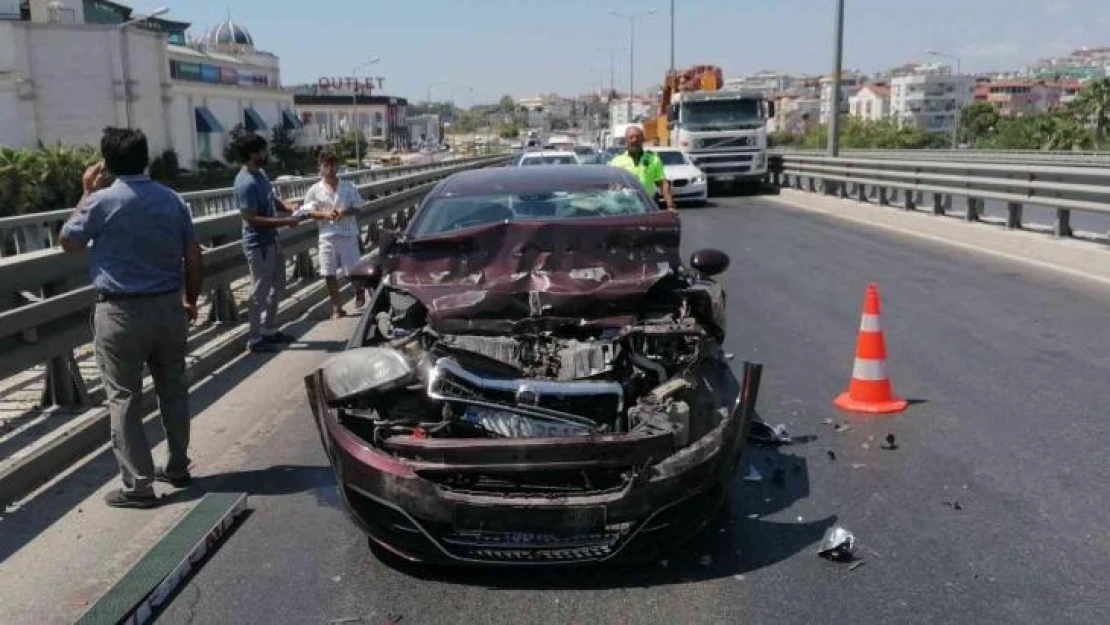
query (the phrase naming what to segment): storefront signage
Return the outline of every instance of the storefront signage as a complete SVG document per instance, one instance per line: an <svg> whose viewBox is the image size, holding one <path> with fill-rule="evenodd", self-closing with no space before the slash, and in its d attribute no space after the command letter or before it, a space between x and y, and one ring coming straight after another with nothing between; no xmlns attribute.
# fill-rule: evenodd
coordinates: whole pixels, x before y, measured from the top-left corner
<svg viewBox="0 0 1110 625"><path fill-rule="evenodd" d="M320 77L316 85L320 91L332 91L343 90L364 91L371 94L375 89L381 89L384 85L384 77Z"/></svg>

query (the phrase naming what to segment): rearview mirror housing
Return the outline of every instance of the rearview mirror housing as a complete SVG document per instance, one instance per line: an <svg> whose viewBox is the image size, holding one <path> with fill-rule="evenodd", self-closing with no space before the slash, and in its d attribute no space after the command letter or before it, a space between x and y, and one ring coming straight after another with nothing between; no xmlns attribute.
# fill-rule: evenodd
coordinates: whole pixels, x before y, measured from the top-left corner
<svg viewBox="0 0 1110 625"><path fill-rule="evenodd" d="M704 277L711 277L722 273L727 270L730 264L730 257L722 251L712 248L707 248L696 251L690 256L690 265Z"/></svg>

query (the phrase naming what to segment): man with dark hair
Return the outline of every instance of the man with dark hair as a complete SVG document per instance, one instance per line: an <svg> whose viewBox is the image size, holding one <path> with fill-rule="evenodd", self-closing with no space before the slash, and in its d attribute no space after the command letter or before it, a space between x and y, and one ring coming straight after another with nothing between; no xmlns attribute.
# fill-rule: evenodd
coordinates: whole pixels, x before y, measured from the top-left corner
<svg viewBox="0 0 1110 625"><path fill-rule="evenodd" d="M341 272L349 281L350 273L361 258L357 217L363 199L353 183L339 179L337 174L338 157L330 151L323 151L318 157L321 179L308 190L304 199L304 208L311 211L311 217L318 220L319 237L318 254L320 269L328 289L333 308L333 319L346 316L339 290L338 276ZM355 307L361 309L365 302L364 290L355 285Z"/></svg>
<svg viewBox="0 0 1110 625"><path fill-rule="evenodd" d="M279 345L293 342L293 337L278 331L277 311L285 286L285 264L277 232L279 228L297 226L301 221L291 216L277 217L277 208L289 213L295 209L276 197L270 181L262 168L268 162L268 148L265 139L255 133L246 133L237 139L233 147L242 167L234 182L235 195L243 221L242 242L250 273L252 286L249 304L249 329L248 349L254 353L275 351Z"/></svg>
<svg viewBox="0 0 1110 625"><path fill-rule="evenodd" d="M107 494L106 503L114 507L148 508L158 504L152 483L157 479L181 488L190 484L188 449L190 429L185 363L187 327L197 316L197 301L201 286L202 259L188 206L173 190L152 181L144 174L150 156L146 138L140 130L106 128L101 143L102 162L87 168L82 178L84 196L61 230L60 243L66 252L84 252L89 241L95 241L89 252L92 281L98 295L94 316L94 348L111 415L111 437L124 488ZM168 449L166 467L156 469L142 423L141 404L144 364L148 365L155 387Z"/></svg>

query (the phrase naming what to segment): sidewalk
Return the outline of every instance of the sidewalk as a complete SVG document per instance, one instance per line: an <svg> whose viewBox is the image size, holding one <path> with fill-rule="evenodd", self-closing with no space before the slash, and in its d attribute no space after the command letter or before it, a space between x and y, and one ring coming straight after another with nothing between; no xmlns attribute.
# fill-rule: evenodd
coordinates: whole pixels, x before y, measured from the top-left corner
<svg viewBox="0 0 1110 625"><path fill-rule="evenodd" d="M762 196L761 200L821 214L900 234L930 241L956 249L1040 268L1061 274L1110 286L1110 246L1096 241L1056 238L1049 233L1037 231L1011 231L994 221L968 222L957 216L939 216L923 211L906 211L899 208L782 188L780 196Z"/></svg>
<svg viewBox="0 0 1110 625"><path fill-rule="evenodd" d="M253 450L265 445L270 433L289 419L309 419L302 378L331 353L342 350L357 318L327 321L323 304L284 330L298 337L298 341L278 354L243 355L193 387L191 392L193 488L178 492L169 503L153 510L124 510L108 508L103 502L104 493L119 486L115 463L108 445L102 446L58 478L42 488L19 507L0 512L0 605L4 605L4 622L15 624L71 623L193 507L203 492L220 492L221 484L240 469ZM161 428L155 423L147 427L157 461L164 459L165 449ZM158 484L159 495L171 492L168 486Z"/></svg>

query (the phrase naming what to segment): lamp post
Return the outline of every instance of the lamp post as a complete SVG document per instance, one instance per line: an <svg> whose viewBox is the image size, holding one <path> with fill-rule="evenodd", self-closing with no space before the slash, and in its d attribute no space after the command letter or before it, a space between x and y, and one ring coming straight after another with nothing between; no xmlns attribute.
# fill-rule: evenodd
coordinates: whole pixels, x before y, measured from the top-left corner
<svg viewBox="0 0 1110 625"><path fill-rule="evenodd" d="M630 68L629 85L630 83L629 96L627 110L628 122L631 123L632 119L632 100L634 89L634 71L635 49L634 38L635 40L635 20L657 13L657 9L650 9L648 11L636 14L626 14L615 11L609 12L612 16L628 20L630 29L630 52L629 56Z"/></svg>
<svg viewBox="0 0 1110 625"><path fill-rule="evenodd" d="M675 73L675 0L670 0L670 73Z"/></svg>
<svg viewBox="0 0 1110 625"><path fill-rule="evenodd" d="M836 0L836 10L834 40L834 55L832 83L832 90L829 117L827 149L828 155L834 157L838 155L839 143L839 123L841 100L841 91L844 19L844 0Z"/></svg>
<svg viewBox="0 0 1110 625"><path fill-rule="evenodd" d="M958 149L958 134L960 125L961 107L958 90L954 87L954 98L955 112L953 134L952 145L953 149ZM935 50L926 50L926 54L955 61L956 65L956 76L957 82L962 75L961 68L961 60L958 56L942 53Z"/></svg>
<svg viewBox="0 0 1110 625"><path fill-rule="evenodd" d="M128 27L151 18L165 14L170 10L166 7L160 7L145 15L139 15L115 26L120 35L121 57L121 67L123 75L123 90L125 110L125 127L132 128L132 115L129 46L125 30Z"/></svg>
<svg viewBox="0 0 1110 625"><path fill-rule="evenodd" d="M363 68L377 63L381 60L380 57L373 57L362 64L355 67L352 71L352 77L355 81L352 88L352 126L355 130L355 149L356 171L362 167L360 147L361 141L365 136L358 118L358 108L357 97L359 88L356 73Z"/></svg>

